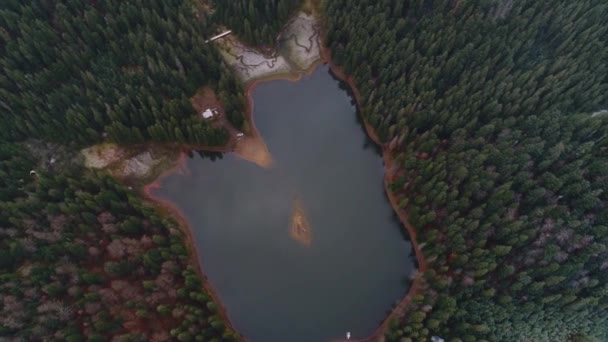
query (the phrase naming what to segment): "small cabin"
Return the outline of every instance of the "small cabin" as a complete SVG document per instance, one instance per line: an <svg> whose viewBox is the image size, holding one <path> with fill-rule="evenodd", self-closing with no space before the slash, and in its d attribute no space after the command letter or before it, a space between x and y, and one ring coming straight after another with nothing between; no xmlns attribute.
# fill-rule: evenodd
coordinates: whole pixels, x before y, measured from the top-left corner
<svg viewBox="0 0 608 342"><path fill-rule="evenodd" d="M201 117L202 115L203 119L208 120L213 119L213 118L215 115L211 109L205 109L205 110L201 112Z"/></svg>
<svg viewBox="0 0 608 342"><path fill-rule="evenodd" d="M205 109L201 114L201 116L205 119L210 119L214 117L213 112L209 109Z"/></svg>
<svg viewBox="0 0 608 342"><path fill-rule="evenodd" d="M201 112L201 116L206 120L209 120L220 116L220 112L219 112L218 108L208 108Z"/></svg>

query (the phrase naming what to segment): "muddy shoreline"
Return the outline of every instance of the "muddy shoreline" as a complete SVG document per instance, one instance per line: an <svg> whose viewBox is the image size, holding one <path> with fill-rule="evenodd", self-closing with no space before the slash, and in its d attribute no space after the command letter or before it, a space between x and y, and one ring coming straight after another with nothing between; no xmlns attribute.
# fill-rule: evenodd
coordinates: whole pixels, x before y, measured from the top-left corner
<svg viewBox="0 0 608 342"><path fill-rule="evenodd" d="M146 198L163 210L177 221L187 240L196 269L199 275L203 280L205 289L218 305L220 314L230 328L238 333L231 324L229 318L229 313L213 289L213 285L206 277L203 271L204 267L200 261L198 247L193 238L193 229L187 221L183 213L171 203L151 195L151 190L155 187L160 187L163 178L176 172L180 172L187 161L185 152L181 152L178 161L175 166L165 171L153 182L145 186L143 191ZM262 138L255 125L253 114L254 105L252 94L255 86L261 83L279 80L287 80L293 82L299 81L303 76L311 74L319 65L328 64L334 76L349 85L356 103L360 108L360 95L351 77L344 74L341 68L332 63L328 51L323 49L323 58L304 73L279 75L272 75L268 77L256 79L248 83L246 88L247 100L246 119L251 128L251 134L258 139ZM426 261L419 247L416 237L416 230L408 221L406 213L399 208L397 198L389 189L390 179L390 171L393 167L394 161L392 156L386 145L382 143L373 128L362 118L366 132L372 141L381 148L384 165L384 183L385 191L393 210L397 215L408 233L418 264L417 275L423 274L427 268ZM412 299L422 288L422 278L417 276L412 282L407 294L392 310L371 336L365 339L349 341L381 341L390 321L394 317L401 317L404 310ZM229 147L220 152L233 152Z"/></svg>
<svg viewBox="0 0 608 342"><path fill-rule="evenodd" d="M348 340L364 342L383 341L385 332L391 319L402 317L404 311L414 296L422 290L423 284L421 276L427 269L427 264L416 238L416 230L409 222L406 213L399 208L396 196L389 190L390 178L390 171L394 166L394 159L386 145L381 142L375 130L361 117L366 133L375 144L381 148L384 165L384 183L385 191L393 210L408 233L418 264L417 276L412 282L407 294L392 310L372 335L367 338L358 340ZM211 283L204 274L199 251L193 237L193 228L187 221L183 213L170 202L153 196L150 190L161 186L163 178L169 175L182 170L187 161L185 151L186 147L182 146L179 159L173 167L163 171L154 181L143 187L143 194L145 198L159 208L163 214L169 215L176 220L189 245L192 261L196 266L196 270L203 281L204 287L219 307L218 311L228 327L238 333L231 324L228 312L214 290ZM247 103L245 113L245 118L250 129L251 138L264 142L255 125L253 114L254 104L252 95L254 87L260 83L278 80L285 80L296 82L306 75L310 75L319 65L328 64L333 75L338 79L347 84L355 100L357 107L361 108L361 96L351 76L345 74L342 68L333 63L330 52L324 44L320 44L321 48L321 58L304 71L296 72L275 73L264 77L259 77L246 82L246 89ZM241 158L257 163L258 162L236 152L234 146L221 147L209 149L209 151L224 152L233 152ZM200 150L208 150L204 148L196 148ZM247 341L243 336L241 341Z"/></svg>

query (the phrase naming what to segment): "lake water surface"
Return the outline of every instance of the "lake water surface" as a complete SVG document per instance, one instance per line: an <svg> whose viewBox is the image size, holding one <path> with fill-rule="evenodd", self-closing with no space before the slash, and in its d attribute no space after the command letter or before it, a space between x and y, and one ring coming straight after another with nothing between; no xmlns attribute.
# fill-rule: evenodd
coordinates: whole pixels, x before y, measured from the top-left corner
<svg viewBox="0 0 608 342"><path fill-rule="evenodd" d="M330 74L327 67L319 67L314 73L298 82L272 81L258 84L253 91L254 120L274 159L274 167L265 169L230 154L214 161L197 156L187 162L185 174L174 173L163 178L160 187L153 191L153 196L169 201L182 211L193 230L193 236L200 252L202 267L212 286L227 309L229 318L237 331L253 342L321 342L344 337L348 330L355 339L371 335L394 304L406 294L414 264L410 244L384 193L382 159L357 119L356 109L347 93ZM310 228L310 245L294 240L290 234L292 216L295 202L300 203Z"/></svg>

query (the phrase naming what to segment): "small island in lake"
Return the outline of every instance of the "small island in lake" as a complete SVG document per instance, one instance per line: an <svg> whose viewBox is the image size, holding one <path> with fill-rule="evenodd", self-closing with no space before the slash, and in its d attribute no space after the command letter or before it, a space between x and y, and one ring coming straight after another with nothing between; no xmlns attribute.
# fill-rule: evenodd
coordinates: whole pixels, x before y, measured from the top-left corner
<svg viewBox="0 0 608 342"><path fill-rule="evenodd" d="M290 231L290 235L293 239L306 246L310 246L312 239L312 234L309 222L306 216L301 202L299 198L295 198L293 202L293 212L291 218Z"/></svg>

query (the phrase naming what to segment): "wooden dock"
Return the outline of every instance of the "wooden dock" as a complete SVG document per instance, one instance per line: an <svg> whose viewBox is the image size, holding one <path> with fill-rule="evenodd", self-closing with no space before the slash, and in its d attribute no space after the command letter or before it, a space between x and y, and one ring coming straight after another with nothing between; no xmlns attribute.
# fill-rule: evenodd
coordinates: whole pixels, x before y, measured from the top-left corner
<svg viewBox="0 0 608 342"><path fill-rule="evenodd" d="M226 36L232 33L232 31L230 30L228 30L224 32L214 36L209 39L206 40L205 43L213 42L214 41L221 38Z"/></svg>

